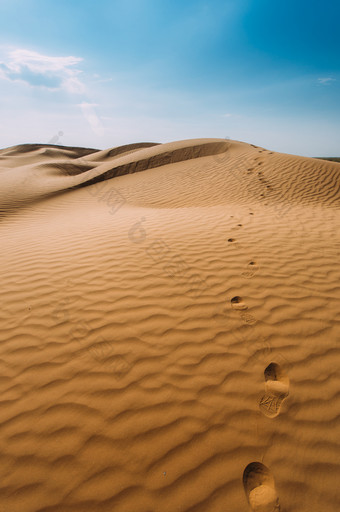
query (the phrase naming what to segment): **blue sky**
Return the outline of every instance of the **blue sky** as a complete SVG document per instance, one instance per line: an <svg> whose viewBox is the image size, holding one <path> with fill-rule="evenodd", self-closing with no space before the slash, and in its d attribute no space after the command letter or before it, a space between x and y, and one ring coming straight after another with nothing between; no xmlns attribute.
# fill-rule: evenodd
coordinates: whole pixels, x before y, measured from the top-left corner
<svg viewBox="0 0 340 512"><path fill-rule="evenodd" d="M47 143L51 141L61 144L104 148L137 141L163 142L200 137L226 137L252 143L278 151L303 155L340 156L340 3L333 1L288 0L279 3L272 0L187 0L167 2L160 0L0 0L0 147L29 142Z"/></svg>

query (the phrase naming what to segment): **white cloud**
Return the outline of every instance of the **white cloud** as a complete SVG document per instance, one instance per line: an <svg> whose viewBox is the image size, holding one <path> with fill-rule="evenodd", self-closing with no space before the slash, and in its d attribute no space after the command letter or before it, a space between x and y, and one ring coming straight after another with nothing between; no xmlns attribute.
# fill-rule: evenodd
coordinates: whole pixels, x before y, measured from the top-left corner
<svg viewBox="0 0 340 512"><path fill-rule="evenodd" d="M232 117L232 114L230 113L225 113L227 114L223 114L223 117L229 118L227 117Z"/></svg>
<svg viewBox="0 0 340 512"><path fill-rule="evenodd" d="M82 108L98 107L100 105L96 103L90 103L82 101L84 102L81 103L76 105Z"/></svg>
<svg viewBox="0 0 340 512"><path fill-rule="evenodd" d="M8 50L0 63L0 78L15 81L21 81L35 87L44 87L50 90L58 90L62 89L71 93L83 93L85 89L84 85L78 77L83 72L74 67L82 61L82 58L73 56L57 57L43 55L33 51L24 49Z"/></svg>
<svg viewBox="0 0 340 512"><path fill-rule="evenodd" d="M330 77L327 77L323 78L318 78L318 82L321 84L325 85L329 85L331 81L337 81L334 78Z"/></svg>
<svg viewBox="0 0 340 512"><path fill-rule="evenodd" d="M110 82L114 79L112 78L108 78L106 79L102 79L96 80L95 84L96 83L105 83Z"/></svg>
<svg viewBox="0 0 340 512"><path fill-rule="evenodd" d="M91 127L94 133L99 136L103 136L105 131L101 121L99 117L98 117L96 113L95 108L99 106L98 104L92 103L82 102L82 103L78 105L80 107L85 118Z"/></svg>

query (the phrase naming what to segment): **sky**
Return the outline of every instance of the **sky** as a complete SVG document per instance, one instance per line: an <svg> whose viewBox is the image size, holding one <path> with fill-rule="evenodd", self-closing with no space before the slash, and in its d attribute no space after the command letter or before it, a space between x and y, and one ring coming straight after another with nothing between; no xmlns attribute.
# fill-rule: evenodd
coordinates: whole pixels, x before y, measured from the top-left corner
<svg viewBox="0 0 340 512"><path fill-rule="evenodd" d="M0 0L0 148L25 143L49 143L102 149L135 142L168 142L176 140L213 137L234 139L258 145L275 151L308 156L340 156L340 3L334 0L287 0L280 2L268 0L119 0Z"/></svg>

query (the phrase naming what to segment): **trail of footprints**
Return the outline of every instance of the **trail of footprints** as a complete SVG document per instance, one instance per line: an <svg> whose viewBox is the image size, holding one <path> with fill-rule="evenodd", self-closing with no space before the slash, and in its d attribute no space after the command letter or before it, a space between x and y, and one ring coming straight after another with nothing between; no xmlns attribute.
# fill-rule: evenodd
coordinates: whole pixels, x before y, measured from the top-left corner
<svg viewBox="0 0 340 512"><path fill-rule="evenodd" d="M244 489L251 511L256 512L280 512L279 498L276 491L274 478L269 469L262 462L251 462L245 469L243 475L243 483ZM259 402L259 408L262 414L268 418L272 419L278 416L283 402L289 396L289 378L279 364L272 362L264 369L265 391ZM233 310L240 311L243 319L244 313L248 308L247 304L241 296L236 296L231 299L230 303ZM254 277L259 268L255 261L251 260L241 275L245 278L249 279ZM262 171L258 171L259 179L269 190L272 187L264 180ZM229 238L227 244L235 244L237 239ZM255 169L247 169L250 175ZM262 165L261 160L257 165ZM242 223L237 225L242 228Z"/></svg>
<svg viewBox="0 0 340 512"><path fill-rule="evenodd" d="M262 170L258 169L259 165L260 167L265 163L261 159L261 157L255 157L254 160L254 167L251 167L247 169L247 175L251 175L257 172L258 177L259 181L265 188L264 192L260 194L261 199L265 199L267 197L266 196L265 192L269 192L274 189L273 188L271 184L264 178ZM259 150L259 153L263 153L265 152L268 154L273 154L273 153L263 149L264 150Z"/></svg>

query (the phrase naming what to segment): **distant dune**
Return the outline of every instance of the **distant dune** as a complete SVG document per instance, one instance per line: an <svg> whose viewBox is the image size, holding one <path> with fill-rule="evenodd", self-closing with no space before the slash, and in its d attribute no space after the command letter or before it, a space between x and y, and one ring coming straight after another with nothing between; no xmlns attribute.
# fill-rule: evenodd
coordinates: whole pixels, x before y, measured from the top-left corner
<svg viewBox="0 0 340 512"><path fill-rule="evenodd" d="M338 371L340 278L339 259L340 163L273 152L244 142L220 139L195 139L162 144L145 142L101 150L43 144L26 144L0 150L1 320L0 512L257 512L338 512L340 394Z"/></svg>

